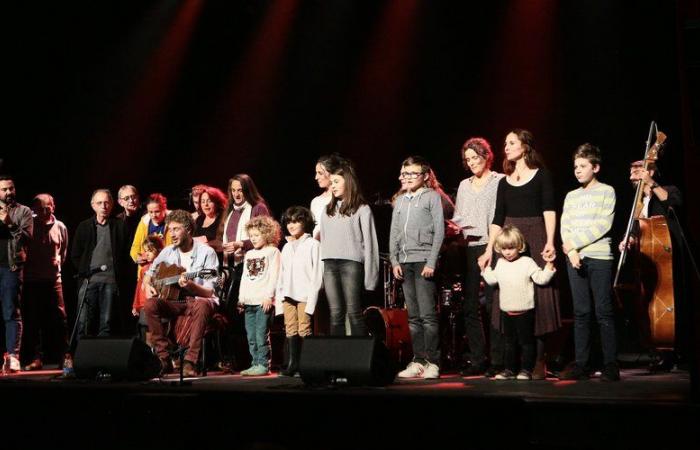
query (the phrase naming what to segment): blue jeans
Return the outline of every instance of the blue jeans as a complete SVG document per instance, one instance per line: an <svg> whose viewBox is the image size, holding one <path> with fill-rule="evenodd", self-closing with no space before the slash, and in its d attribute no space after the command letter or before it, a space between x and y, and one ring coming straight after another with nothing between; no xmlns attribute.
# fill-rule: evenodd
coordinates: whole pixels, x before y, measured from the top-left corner
<svg viewBox="0 0 700 450"><path fill-rule="evenodd" d="M591 296L594 304L596 318L600 331L604 362L606 364L616 362L617 357L616 338L613 303L611 293L611 281L613 261L588 258L583 258L579 269L574 269L567 259L567 269L573 298L574 320L575 357L578 367L586 368L589 362L591 322Z"/></svg>
<svg viewBox="0 0 700 450"><path fill-rule="evenodd" d="M364 284L364 264L355 261L340 259L325 259L324 264L324 270L323 279L326 296L328 300L330 312L330 334L334 336L345 336L345 321L346 311L349 318L352 336L368 336L368 331L364 317L362 313L361 295Z"/></svg>
<svg viewBox="0 0 700 450"><path fill-rule="evenodd" d="M110 336L112 329L112 309L117 291L117 285L114 283L107 283L97 282L95 283L90 283L85 294L85 302L79 320L79 336L94 335L96 318L100 320L97 329L97 337ZM80 288L79 300L83 294L84 286Z"/></svg>
<svg viewBox="0 0 700 450"><path fill-rule="evenodd" d="M265 313L260 305L245 305L245 325L250 354L252 358L252 366L259 365L269 369L270 351L269 329L270 313Z"/></svg>
<svg viewBox="0 0 700 450"><path fill-rule="evenodd" d="M7 267L0 267L0 300L2 308L2 312L5 328L5 335L6 351L11 354L19 355L22 333L22 322L20 310L20 296L22 284L22 276L21 272L12 271Z"/></svg>
<svg viewBox="0 0 700 450"><path fill-rule="evenodd" d="M402 285L406 305L408 312L408 319L414 356L414 361L422 363L429 362L440 365L439 336L439 320L436 307L436 288L434 279L422 277L421 272L425 266L425 261L416 263L405 263L401 264L404 279Z"/></svg>

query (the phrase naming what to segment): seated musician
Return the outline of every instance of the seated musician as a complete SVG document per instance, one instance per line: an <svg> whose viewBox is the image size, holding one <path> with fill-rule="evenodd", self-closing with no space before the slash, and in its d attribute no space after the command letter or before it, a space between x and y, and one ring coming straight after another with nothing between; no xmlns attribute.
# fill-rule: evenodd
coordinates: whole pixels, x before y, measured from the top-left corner
<svg viewBox="0 0 700 450"><path fill-rule="evenodd" d="M681 236L680 223L675 215L683 204L682 192L674 185L661 185L654 179L657 172L655 163L650 162L645 170L643 161L636 161L630 164L630 180L635 187L640 181L644 183L643 188L643 208L640 214L640 218L647 218L655 216L665 216L668 220L668 226L672 242L673 260L673 277L675 304L676 347L674 352L666 351L652 351L652 361L649 367L650 371L667 371L672 369L674 365L679 362L679 356L685 356L687 341L687 328L684 322L686 318L683 309L685 305L682 298L684 291L681 286L683 285L683 251L681 245ZM628 241L628 248L636 247L639 225L635 223ZM619 243L619 249L622 253L624 245L624 240Z"/></svg>
<svg viewBox="0 0 700 450"><path fill-rule="evenodd" d="M148 297L144 309L148 326L152 334L152 341L162 366L162 373L172 372L172 363L168 354L168 341L161 318L173 319L184 314L191 317L191 329L183 370L185 376L197 376L196 363L199 358L204 332L219 300L215 295L213 280L207 280L197 277L190 281L181 275L177 283L180 288L178 301L163 299L154 285L158 267L161 263L174 264L183 268L189 273L209 269L217 269L218 261L215 251L207 245L194 241L192 237L195 224L189 212L182 210L175 210L167 217L166 224L172 243L160 253L144 276L143 285Z"/></svg>

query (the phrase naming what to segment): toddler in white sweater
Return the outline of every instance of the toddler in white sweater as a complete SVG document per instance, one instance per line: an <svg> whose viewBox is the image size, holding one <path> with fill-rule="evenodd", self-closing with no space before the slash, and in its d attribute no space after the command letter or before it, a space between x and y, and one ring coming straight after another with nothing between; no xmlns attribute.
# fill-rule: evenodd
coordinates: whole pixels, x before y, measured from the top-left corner
<svg viewBox="0 0 700 450"><path fill-rule="evenodd" d="M500 380L512 379L531 380L535 361L534 312L534 283L545 285L550 282L556 270L552 262L554 257L548 258L544 269L539 268L534 260L527 256L520 256L526 249L525 238L517 228L512 226L505 226L496 239L494 250L502 256L498 260L494 269L487 267L482 276L489 285L498 285L500 290L500 306L505 338L505 370L496 375L495 379ZM519 343L521 354L520 372L516 375L517 366L516 351Z"/></svg>

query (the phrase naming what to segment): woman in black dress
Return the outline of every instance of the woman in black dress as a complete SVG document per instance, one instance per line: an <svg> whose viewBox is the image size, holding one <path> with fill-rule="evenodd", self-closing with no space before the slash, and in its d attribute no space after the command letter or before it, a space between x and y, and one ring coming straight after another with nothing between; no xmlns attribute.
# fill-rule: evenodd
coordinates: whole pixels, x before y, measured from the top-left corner
<svg viewBox="0 0 700 450"><path fill-rule="evenodd" d="M479 259L479 264L482 269L491 263L494 242L502 227L506 225L516 226L525 236L528 246L528 253L537 263L541 267L545 265L544 257L550 257L556 255L554 240L556 229L556 215L552 182L550 173L540 161L534 146L534 137L530 131L515 128L506 137L504 145L505 157L503 167L506 177L500 180L497 193L496 208L486 252ZM546 374L545 357L545 344L546 336L560 328L561 324L558 289L551 282L549 286L535 286L535 334L537 338L537 360L532 379L544 379ZM493 325L500 330L500 310L497 295L494 295L492 318Z"/></svg>

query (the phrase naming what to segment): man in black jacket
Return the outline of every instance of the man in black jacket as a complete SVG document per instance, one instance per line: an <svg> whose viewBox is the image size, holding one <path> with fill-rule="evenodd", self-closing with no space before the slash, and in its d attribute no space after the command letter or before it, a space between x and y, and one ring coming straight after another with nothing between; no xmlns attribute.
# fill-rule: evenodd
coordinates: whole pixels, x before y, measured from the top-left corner
<svg viewBox="0 0 700 450"><path fill-rule="evenodd" d="M31 209L16 202L16 192L13 178L4 174L0 178L0 302L5 328L5 345L7 356L4 362L5 369L11 372L16 372L20 370L19 354L22 332L22 323L20 311L20 299L22 287L23 266L26 260L26 250L33 233L33 222Z"/></svg>
<svg viewBox="0 0 700 450"><path fill-rule="evenodd" d="M114 332L115 324L113 319L120 316L114 312L119 306L117 281L122 276L120 267L126 253L126 235L124 221L109 218L114 204L112 196L108 189L98 189L92 195L91 206L96 215L79 223L74 237L71 253L71 259L82 281L78 298L82 299L84 294L84 306L79 318L79 336L95 334L95 322L98 321L97 336L109 336Z"/></svg>
<svg viewBox="0 0 700 450"><path fill-rule="evenodd" d="M674 185L659 184L655 179L656 167L655 163L650 163L644 169L644 161L635 161L630 166L630 179L635 187L639 182L643 182L643 207L640 213L640 218L647 218L655 216L664 216L667 220L668 227L672 243L674 300L675 344L673 351L652 349L652 361L649 366L650 371L667 371L672 369L679 359L688 355L689 327L683 277L685 260L681 226L676 214L683 205L683 197L681 191ZM639 232L639 227L636 222L630 234L628 246L634 248L637 244L637 239ZM618 250L622 251L625 242L620 242Z"/></svg>

